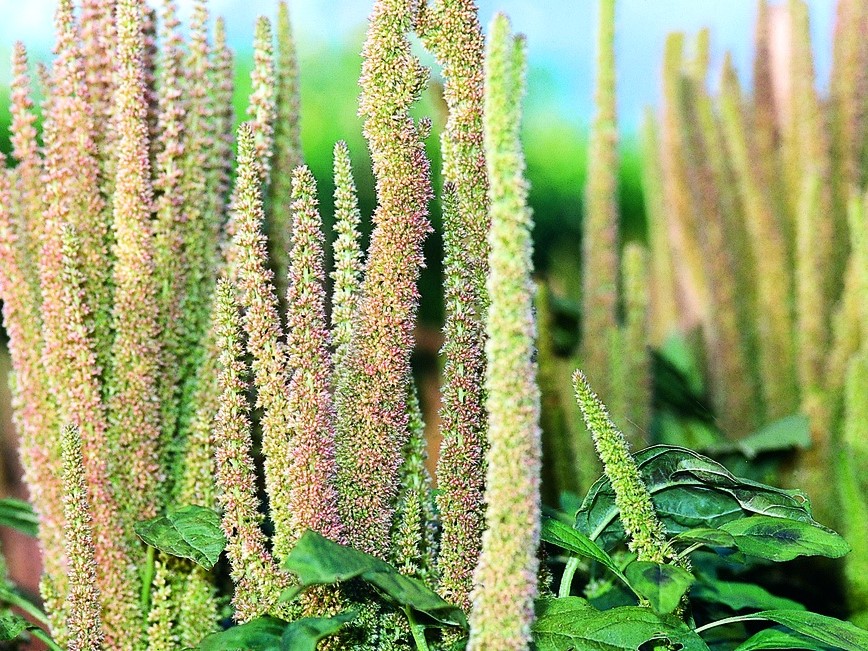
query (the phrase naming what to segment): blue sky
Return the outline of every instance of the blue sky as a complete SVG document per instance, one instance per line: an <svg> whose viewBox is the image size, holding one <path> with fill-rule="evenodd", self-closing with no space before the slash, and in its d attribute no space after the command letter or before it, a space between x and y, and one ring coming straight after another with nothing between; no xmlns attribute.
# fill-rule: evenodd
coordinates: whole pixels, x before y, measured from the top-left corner
<svg viewBox="0 0 868 651"><path fill-rule="evenodd" d="M719 63L725 50L731 50L743 76L749 74L756 0L619 0L617 7L617 45L619 108L623 130L632 131L640 118L643 106L658 103L663 42L669 31L694 33L706 25L712 29L713 63ZM593 76L594 27L596 20L596 0L478 0L482 22L486 25L496 11L505 11L512 19L515 30L527 34L531 65L536 71L528 94L536 100L535 111L555 110L575 123L586 124L590 116ZM370 6L369 0L289 0L295 28L302 50L359 43ZM51 45L51 20L55 0L0 0L0 81L5 81L9 48L14 40L21 39L36 51L48 51ZM239 53L249 48L256 15L274 15L276 0L211 0L212 12L227 17L230 41ZM821 82L828 76L834 9L834 0L809 0L818 71ZM192 0L178 0L183 18L188 15Z"/></svg>

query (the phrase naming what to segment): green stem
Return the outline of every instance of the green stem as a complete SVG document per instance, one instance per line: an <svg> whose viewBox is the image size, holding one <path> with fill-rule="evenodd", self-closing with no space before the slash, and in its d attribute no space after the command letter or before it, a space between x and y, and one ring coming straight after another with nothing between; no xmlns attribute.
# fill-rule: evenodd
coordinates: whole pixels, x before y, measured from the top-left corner
<svg viewBox="0 0 868 651"><path fill-rule="evenodd" d="M704 631L720 626L747 621L768 621L768 619L764 617L753 615L745 615L743 616L734 616L706 624L695 629L695 633L699 634Z"/></svg>
<svg viewBox="0 0 868 651"><path fill-rule="evenodd" d="M35 605L23 597L10 590L3 590L0 594L0 601L19 608L24 612L30 615L40 623L46 626L50 625L47 616Z"/></svg>
<svg viewBox="0 0 868 651"><path fill-rule="evenodd" d="M580 560L578 556L571 556L567 562L559 587L558 598L564 598L570 596L572 582L575 574L580 564Z"/></svg>
<svg viewBox="0 0 868 651"><path fill-rule="evenodd" d="M689 555L689 554L703 546L705 543L698 542L688 547L679 553L674 560L677 562L682 560Z"/></svg>
<svg viewBox="0 0 868 651"><path fill-rule="evenodd" d="M52 651L64 651L64 649L60 646L44 631L40 628L36 627L31 627L29 630L32 636L40 640Z"/></svg>
<svg viewBox="0 0 868 651"><path fill-rule="evenodd" d="M140 601L142 612L147 613L150 606L150 591L155 572L155 554L156 550L153 546L148 546L147 551L146 564L144 570L140 596Z"/></svg>
<svg viewBox="0 0 868 651"><path fill-rule="evenodd" d="M424 634L424 627L419 625L415 620L412 610L409 606L404 606L404 611L407 617L412 635L418 651L430 651Z"/></svg>

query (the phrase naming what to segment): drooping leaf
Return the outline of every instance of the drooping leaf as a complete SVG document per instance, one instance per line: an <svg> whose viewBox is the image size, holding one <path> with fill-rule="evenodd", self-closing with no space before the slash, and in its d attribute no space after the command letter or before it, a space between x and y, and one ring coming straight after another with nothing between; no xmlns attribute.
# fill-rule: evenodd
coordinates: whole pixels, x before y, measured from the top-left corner
<svg viewBox="0 0 868 651"><path fill-rule="evenodd" d="M716 528L728 522L756 514L787 518L812 523L809 503L803 492L778 489L767 485L736 477L718 463L691 450L669 446L653 446L634 454L643 480L652 496L654 506L669 535L675 535L687 530L702 527ZM606 550L610 550L625 539L611 484L604 476L592 486L577 515L576 527Z"/></svg>
<svg viewBox="0 0 868 651"><path fill-rule="evenodd" d="M9 527L30 536L36 537L38 534L38 519L30 504L25 501L13 498L4 498L0 500L0 526L4 526Z"/></svg>
<svg viewBox="0 0 868 651"><path fill-rule="evenodd" d="M726 622L757 621L767 620L774 622L801 634L810 639L843 651L863 651L868 648L868 631L857 627L853 624L830 617L804 610L768 610L738 617L728 618Z"/></svg>
<svg viewBox="0 0 868 651"><path fill-rule="evenodd" d="M676 609L682 598L694 581L693 575L684 569L675 565L641 561L634 561L627 566L624 572L632 587L640 596L645 598L655 613L662 615L670 614Z"/></svg>
<svg viewBox="0 0 868 651"><path fill-rule="evenodd" d="M801 634L776 627L763 630L752 636L737 647L734 651L753 651L768 650L791 651L797 650L812 651L827 651L829 647L818 643Z"/></svg>
<svg viewBox="0 0 868 651"><path fill-rule="evenodd" d="M247 623L232 627L226 630L211 634L204 638L197 647L197 651L282 651L281 638L288 624L284 621L276 618L266 616L255 619Z"/></svg>
<svg viewBox="0 0 868 651"><path fill-rule="evenodd" d="M688 530L676 535L672 539L672 543L683 543L687 545L692 545L700 543L705 546L713 549L724 548L736 548L736 542L732 535L721 529L717 529L700 527Z"/></svg>
<svg viewBox="0 0 868 651"><path fill-rule="evenodd" d="M703 577L692 586L690 593L690 598L698 600L723 605L735 611L746 610L803 610L804 606L798 602L772 594L759 585L748 583L723 581L716 579Z"/></svg>
<svg viewBox="0 0 868 651"><path fill-rule="evenodd" d="M540 601L537 605L537 618L532 627L533 637L538 651L571 651L579 649L590 651L636 651L646 642L659 640L681 645L682 651L709 651L709 648L701 638L676 617L657 615L647 608L634 606L626 606L600 612L578 596Z"/></svg>
<svg viewBox="0 0 868 651"><path fill-rule="evenodd" d="M739 453L749 460L754 458L763 453L781 451L794 448L807 449L811 443L810 428L808 418L803 414L793 414L766 425L754 433L736 441L725 441L711 447L706 451L716 455L735 452Z"/></svg>
<svg viewBox="0 0 868 651"><path fill-rule="evenodd" d="M629 585L629 582L613 559L595 543L589 539L586 535L572 527L554 519L544 518L542 525L541 536L542 540L578 555L598 562L608 569L625 583Z"/></svg>
<svg viewBox="0 0 868 651"><path fill-rule="evenodd" d="M14 614L5 614L0 617L0 641L10 641L16 639L22 632L28 628L28 623L24 618Z"/></svg>
<svg viewBox="0 0 868 651"><path fill-rule="evenodd" d="M407 606L445 625L467 627L466 618L460 608L448 603L421 581L400 574L395 568L381 560L365 553L336 543L310 530L304 533L286 558L284 568L297 576L300 584L284 591L281 600L293 599L304 588L314 585L326 585L357 578L362 579L377 589L393 602L401 606Z"/></svg>
<svg viewBox="0 0 868 651"><path fill-rule="evenodd" d="M286 627L281 638L281 651L317 651L318 642L336 633L347 623L355 619L357 613L349 611L330 617L306 617L294 621Z"/></svg>
<svg viewBox="0 0 868 651"><path fill-rule="evenodd" d="M732 535L739 549L747 555L779 562L791 560L799 556L810 555L838 558L850 551L850 547L840 535L826 528L808 522L764 516L753 516L739 520L732 521L722 525L721 529Z"/></svg>
<svg viewBox="0 0 868 651"><path fill-rule="evenodd" d="M226 540L221 527L220 516L213 510L198 506L188 506L152 519L140 522L135 525L136 534L147 544L170 555L191 560L206 569L211 569L216 563L226 544Z"/></svg>

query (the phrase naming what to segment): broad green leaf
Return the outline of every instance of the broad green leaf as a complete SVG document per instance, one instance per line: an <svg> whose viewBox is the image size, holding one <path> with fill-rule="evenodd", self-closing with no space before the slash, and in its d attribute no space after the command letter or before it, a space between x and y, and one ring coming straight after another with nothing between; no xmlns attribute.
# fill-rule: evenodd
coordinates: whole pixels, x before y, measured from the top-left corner
<svg viewBox="0 0 868 651"><path fill-rule="evenodd" d="M725 531L720 529L706 528L696 528L688 530L676 535L672 539L672 543L684 543L689 546L700 543L709 548L732 548L736 547L736 542L732 535Z"/></svg>
<svg viewBox="0 0 868 651"><path fill-rule="evenodd" d="M762 587L753 583L731 582L708 578L702 578L690 589L690 598L707 602L723 605L735 611L746 610L804 610L804 606L798 602L772 594Z"/></svg>
<svg viewBox="0 0 868 651"><path fill-rule="evenodd" d="M868 647L868 631L857 627L850 623L808 611L800 610L767 610L756 613L722 620L727 623L768 620L777 623L820 643L845 651L865 651Z"/></svg>
<svg viewBox="0 0 868 651"><path fill-rule="evenodd" d="M383 593L396 604L409 607L427 615L439 622L448 625L466 627L466 619L461 609L450 604L419 580L401 575L395 568L381 560L365 553L333 542L315 532L308 530L301 537L287 557L283 567L298 577L300 585L284 591L281 600L293 599L300 591L309 586L331 584L356 578L362 579Z"/></svg>
<svg viewBox="0 0 868 651"><path fill-rule="evenodd" d="M836 559L850 551L850 547L840 535L832 531L814 524L793 520L764 516L752 516L724 524L721 528L733 536L739 549L747 555L774 561L788 561L803 555L824 556Z"/></svg>
<svg viewBox="0 0 868 651"><path fill-rule="evenodd" d="M586 535L572 527L557 520L546 518L542 524L541 536L542 540L578 555L598 562L608 569L625 583L629 584L629 582L613 559L595 543L589 539Z"/></svg>
<svg viewBox="0 0 868 651"><path fill-rule="evenodd" d="M682 598L694 581L693 574L675 565L641 561L634 561L625 568L624 572L632 587L640 596L646 599L655 613L662 615L672 613L677 607Z"/></svg>
<svg viewBox="0 0 868 651"><path fill-rule="evenodd" d="M152 519L137 523L134 528L138 536L147 544L170 555L191 560L206 569L211 569L216 563L226 544L226 540L221 527L220 515L210 509L198 506L188 506Z"/></svg>
<svg viewBox="0 0 868 651"><path fill-rule="evenodd" d="M5 526L34 537L38 535L38 519L31 506L28 502L13 498L4 498L0 500L0 526Z"/></svg>
<svg viewBox="0 0 868 651"><path fill-rule="evenodd" d="M749 638L737 647L734 651L754 651L767 650L790 651L798 650L811 651L827 651L828 646L819 644L807 637L798 633L775 627L763 630Z"/></svg>
<svg viewBox="0 0 868 651"><path fill-rule="evenodd" d="M728 522L756 514L797 520L814 524L807 498L800 491L787 491L734 476L720 464L689 449L658 445L642 450L634 455L643 480L652 496L654 506L669 535L673 535L699 527L716 528ZM604 476L592 486L577 515L576 527L606 550L610 550L625 539L612 486Z"/></svg>
<svg viewBox="0 0 868 651"><path fill-rule="evenodd" d="M226 630L209 635L202 640L197 647L197 651L282 651L281 637L288 624L284 621L276 618L265 616L253 620L247 623L232 627Z"/></svg>
<svg viewBox="0 0 868 651"><path fill-rule="evenodd" d="M0 616L0 641L10 641L15 639L25 630L29 627L28 622L23 618L14 614L7 614Z"/></svg>
<svg viewBox="0 0 868 651"><path fill-rule="evenodd" d="M601 611L592 607L583 599L576 597L561 598L537 602L537 618L532 627L533 636L537 651L636 651L646 642L667 640L674 644L680 644L682 651L710 651L705 642L679 619L671 616L660 616L643 607L627 606Z"/></svg>
<svg viewBox="0 0 868 651"><path fill-rule="evenodd" d="M811 437L808 419L804 414L793 414L768 424L749 436L732 442L727 441L713 446L706 451L715 455L733 452L737 452L750 460L762 453L780 451L794 448L807 449L811 443Z"/></svg>
<svg viewBox="0 0 868 651"><path fill-rule="evenodd" d="M317 651L318 642L336 633L347 623L356 618L356 612L346 612L330 617L306 617L292 622L285 628L281 640L281 651Z"/></svg>

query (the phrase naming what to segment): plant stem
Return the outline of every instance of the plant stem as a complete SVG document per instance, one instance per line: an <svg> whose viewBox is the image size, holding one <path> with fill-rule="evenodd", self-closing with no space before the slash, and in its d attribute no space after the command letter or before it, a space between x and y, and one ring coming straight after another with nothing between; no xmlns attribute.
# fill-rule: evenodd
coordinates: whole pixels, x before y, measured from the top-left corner
<svg viewBox="0 0 868 651"><path fill-rule="evenodd" d="M64 651L64 649L60 646L44 631L38 627L33 627L28 629L33 636L43 642L52 651Z"/></svg>
<svg viewBox="0 0 868 651"><path fill-rule="evenodd" d="M704 543L695 543L685 549L679 553L675 559L677 561L681 561L691 553L704 545Z"/></svg>
<svg viewBox="0 0 868 651"><path fill-rule="evenodd" d="M30 615L40 623L49 627L49 622L45 613L41 611L38 607L20 595L10 590L3 590L0 593L0 601L19 608L26 613Z"/></svg>
<svg viewBox="0 0 868 651"><path fill-rule="evenodd" d="M140 601L142 612L147 613L150 605L150 590L153 580L155 572L155 555L156 549L149 545L147 549L146 565L145 565L141 590Z"/></svg>
<svg viewBox="0 0 868 651"><path fill-rule="evenodd" d="M577 570L580 564L580 559L576 556L571 556L567 562L559 587L558 598L570 597L572 581Z"/></svg>
<svg viewBox="0 0 868 651"><path fill-rule="evenodd" d="M708 623L695 629L695 633L699 634L704 631L720 626L747 621L767 621L767 619L763 617L759 617L755 615L746 615L742 616L735 616Z"/></svg>
<svg viewBox="0 0 868 651"><path fill-rule="evenodd" d="M409 606L404 606L404 611L407 617L412 635L418 651L430 651L424 634L424 627L417 624L413 615L412 610Z"/></svg>

